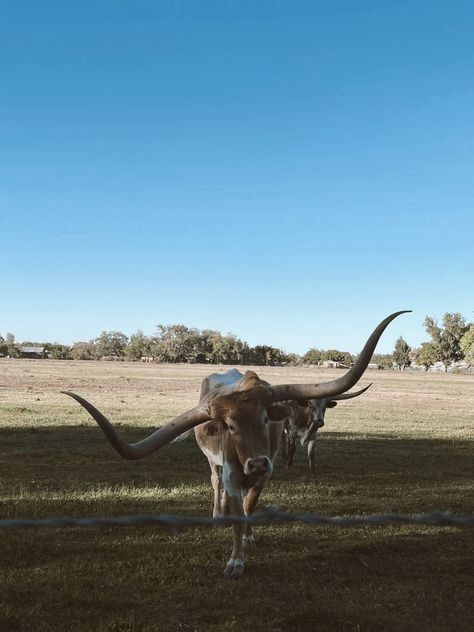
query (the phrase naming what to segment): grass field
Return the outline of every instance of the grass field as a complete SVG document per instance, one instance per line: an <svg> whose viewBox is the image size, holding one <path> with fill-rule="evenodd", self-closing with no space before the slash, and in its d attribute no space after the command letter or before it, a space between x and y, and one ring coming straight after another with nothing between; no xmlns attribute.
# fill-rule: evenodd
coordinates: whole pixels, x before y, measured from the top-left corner
<svg viewBox="0 0 474 632"><path fill-rule="evenodd" d="M262 630L303 632L460 631L473 629L473 529L401 527L342 529L288 525L256 528L256 547L248 552L244 578L234 583L221 575L231 550L231 530L190 530L174 535L152 527L1 532L0 630L131 631ZM210 515L212 500L207 461L192 440L174 444L143 461L131 462L119 458L85 410L58 391L71 389L92 401L117 425L128 440L136 440L165 421L197 403L200 383L211 368L197 365L146 365L125 363L1 360L0 365L0 517L103 516L160 512ZM474 514L474 376L368 371L359 384L375 383L361 398L343 402L327 413L325 427L318 437L316 477L309 474L302 449L298 451L294 468L286 472L279 462L261 502L297 512L307 511L335 515L446 510L461 514ZM258 368L258 374L273 383L324 381L339 376L339 372L308 368Z"/></svg>

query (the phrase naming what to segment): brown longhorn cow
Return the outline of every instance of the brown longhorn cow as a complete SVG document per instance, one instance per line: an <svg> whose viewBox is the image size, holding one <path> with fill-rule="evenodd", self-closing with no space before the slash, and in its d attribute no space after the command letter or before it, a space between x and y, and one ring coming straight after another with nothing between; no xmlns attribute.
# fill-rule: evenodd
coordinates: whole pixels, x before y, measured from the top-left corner
<svg viewBox="0 0 474 632"><path fill-rule="evenodd" d="M244 375L233 369L221 375L214 374L203 380L199 405L183 413L145 438L133 444L124 441L104 415L82 397L70 392L64 392L78 401L94 418L118 453L126 459L141 459L158 450L186 431L194 427L198 444L209 460L214 491L214 516L228 511L237 516L249 515L253 512L263 488L271 476L274 459L277 453L284 419L290 411L280 403L292 400L333 398L347 391L356 384L366 369L380 336L391 321L404 312L400 311L391 315L381 322L369 338L356 363L347 373L335 380L320 384L285 384L272 386L258 377L253 371L247 371ZM234 541L231 556L225 568L225 575L234 579L241 577L244 569L244 536L252 542L251 531L242 522L233 525Z"/></svg>
<svg viewBox="0 0 474 632"><path fill-rule="evenodd" d="M309 467L312 473L315 474L315 447L316 437L318 429L324 427L324 421L327 408L332 408L336 406L338 401L350 399L354 398L364 393L373 384L370 384L361 390L355 392L342 394L334 397L317 399L303 400L295 400L290 402L289 406L291 410L290 416L285 420L285 424L281 439L281 455L286 464L287 469L292 466L297 442L298 439L302 446L307 448L307 455Z"/></svg>

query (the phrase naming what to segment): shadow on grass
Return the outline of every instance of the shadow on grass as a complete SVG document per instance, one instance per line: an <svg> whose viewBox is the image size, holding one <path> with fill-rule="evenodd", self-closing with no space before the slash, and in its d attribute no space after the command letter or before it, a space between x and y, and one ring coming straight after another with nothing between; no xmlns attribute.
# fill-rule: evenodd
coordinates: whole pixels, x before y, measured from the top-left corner
<svg viewBox="0 0 474 632"><path fill-rule="evenodd" d="M33 509L35 493L58 493L58 499L45 499L49 516L55 506L74 510L76 515L83 515L82 511L97 513L93 506L115 507L114 513L157 511L194 513L203 509L208 513L211 503L208 462L193 438L166 446L158 452L140 461L127 461L116 454L98 428L83 426L49 426L44 428L0 429L2 491L0 495L14 503L16 515L23 505L25 511ZM437 509L456 511L473 510L466 490L472 483L472 465L474 453L474 442L433 439L415 439L345 433L322 433L317 442L316 475L311 475L307 469L304 450L298 451L294 467L287 471L278 458L273 477L264 493L263 502L280 505L293 511L312 511L345 514L385 511L414 512ZM149 434L150 428L119 426L120 434L128 441L134 441Z"/></svg>
<svg viewBox="0 0 474 632"><path fill-rule="evenodd" d="M414 477L421 480L441 480L451 477L472 477L472 465L474 454L474 441L464 440L415 438L416 439L374 434L370 435L353 433L321 433L316 442L316 479L320 480L326 477L347 477L351 480L368 477L372 480L376 477L386 478L394 482L413 481ZM301 477L302 473L310 478L304 449L299 447L294 467L286 472L289 477Z"/></svg>
<svg viewBox="0 0 474 632"><path fill-rule="evenodd" d="M231 530L188 530L173 536L155 527L24 531L2 532L2 559L0 602L0 630L58 630L58 620L74 630L203 630L217 632L236 629L302 632L403 632L467 630L472 619L472 530L403 527L339 529L298 525L263 526L255 530L257 548L247 552L247 571L240 583L223 579L221 574L231 548ZM124 461L111 448L99 429L85 426L54 427L0 430L1 517L37 518L54 515L71 516L116 515L162 512L210 515L211 502L208 463L193 439L174 444L141 461ZM303 449L299 450L295 466L287 472L278 460L274 476L264 494L264 501L285 506L293 511L313 511L335 515L383 511L410 512L438 509L472 513L472 472L473 442L325 433L318 438L316 477L307 472ZM131 442L145 436L151 429L120 426L120 432Z"/></svg>

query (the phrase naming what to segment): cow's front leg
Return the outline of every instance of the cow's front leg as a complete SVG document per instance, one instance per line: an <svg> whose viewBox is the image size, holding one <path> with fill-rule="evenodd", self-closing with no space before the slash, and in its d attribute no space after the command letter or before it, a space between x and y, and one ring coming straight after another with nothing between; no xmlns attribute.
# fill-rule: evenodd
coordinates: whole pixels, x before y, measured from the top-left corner
<svg viewBox="0 0 474 632"><path fill-rule="evenodd" d="M225 464L223 470L223 482L227 495L231 514L240 517L244 517L245 515L242 498L242 492L243 488L240 473L231 470L231 466ZM245 531L246 525L240 522L232 524L233 530L233 546L231 556L224 570L224 575L232 579L237 579L242 576L244 569L244 559L243 538Z"/></svg>
<svg viewBox="0 0 474 632"><path fill-rule="evenodd" d="M262 490L262 486L254 486L249 489L244 499L244 507L245 515L249 516L253 513L257 504ZM255 545L255 541L253 535L252 525L247 522L244 538L245 543L248 545Z"/></svg>
<svg viewBox="0 0 474 632"><path fill-rule="evenodd" d="M224 574L232 579L237 579L242 576L244 569L244 558L243 537L245 532L246 526L244 523L235 523L232 525L233 529L233 546L231 556L224 570ZM229 501L231 513L236 516L245 517L242 500L240 496L233 496L229 495Z"/></svg>
<svg viewBox="0 0 474 632"><path fill-rule="evenodd" d="M308 451L307 449L308 461L309 467L312 474L315 474L315 440L312 440L308 442Z"/></svg>
<svg viewBox="0 0 474 632"><path fill-rule="evenodd" d="M223 490L222 486L221 475L221 466L216 465L208 458L211 471L211 483L213 488L214 496L213 513L213 517L221 517L224 513L222 503Z"/></svg>
<svg viewBox="0 0 474 632"><path fill-rule="evenodd" d="M281 459L285 462L287 461L288 451L288 434L286 428L283 428L280 438L280 455Z"/></svg>
<svg viewBox="0 0 474 632"><path fill-rule="evenodd" d="M294 453L295 455L296 447L296 437L292 435L289 439L288 446L288 450L286 468L287 469L293 465Z"/></svg>

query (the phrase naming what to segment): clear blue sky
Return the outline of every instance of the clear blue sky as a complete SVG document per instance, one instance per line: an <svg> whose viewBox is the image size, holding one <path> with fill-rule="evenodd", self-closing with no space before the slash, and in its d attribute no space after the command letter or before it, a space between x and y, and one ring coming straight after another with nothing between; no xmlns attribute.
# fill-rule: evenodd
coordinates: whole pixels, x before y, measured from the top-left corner
<svg viewBox="0 0 474 632"><path fill-rule="evenodd" d="M265 343L302 353L312 346L358 351L374 326L392 310L413 309L390 326L377 350L388 353L400 334L414 347L427 338L422 325L426 313L440 318L447 311L457 311L474 321L473 280L474 254L474 6L472 2L400 1L142 1L4 1L0 5L0 333L13 332L18 340L71 342L95 337L103 330L153 333L158 323L177 323L234 333L251 344Z"/></svg>

